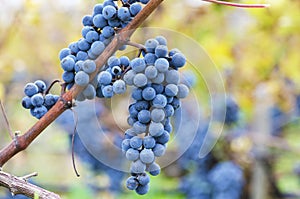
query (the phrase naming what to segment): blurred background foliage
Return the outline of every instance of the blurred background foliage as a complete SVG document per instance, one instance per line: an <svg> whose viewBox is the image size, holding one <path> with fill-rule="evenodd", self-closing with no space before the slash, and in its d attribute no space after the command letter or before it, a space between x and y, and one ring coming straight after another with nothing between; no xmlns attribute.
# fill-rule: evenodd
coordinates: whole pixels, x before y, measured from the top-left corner
<svg viewBox="0 0 300 199"><path fill-rule="evenodd" d="M201 45L215 64L224 79L227 94L234 96L241 110L241 116L239 122L236 126L251 130L251 125L255 124L257 103L255 98L258 88L262 86L266 88L268 95L267 104L278 107L288 118L280 136L276 138L271 154L275 156L274 175L278 183L279 188L284 192L299 192L299 177L292 172L299 158L300 146L299 121L293 114L297 111L296 102L296 96L300 94L300 60L299 56L300 36L300 1L294 0L258 1L262 3L271 3L270 7L266 9L240 9L204 3L199 0L170 0L164 2L157 10L142 26L147 27L154 27L168 29L185 35L191 38ZM25 132L36 120L30 117L28 112L22 108L20 102L23 95L23 86L28 82L40 79L50 82L55 79L60 79L63 70L59 67L58 51L73 41L78 40L81 36L81 19L83 15L91 13L94 4L103 1L91 1L69 0L60 1L40 0L0 0L1 4L0 11L0 98L4 103L11 127L16 131ZM68 136L59 125L53 124L25 151L13 158L3 169L19 176L38 170L39 177L34 180L49 189L61 193L64 198L91 198L95 197L86 186L87 182L106 187L109 181L105 175L95 178L93 173L79 161L78 165L82 177L76 178L72 169ZM254 141L247 137L239 137L230 141L222 141L227 136L223 136L213 150L218 160L230 160L223 145L229 144L229 153L239 156L241 164L244 168L253 166L248 157L243 160L243 156L247 156ZM151 180L151 192L145 197L150 198L186 198L177 190L180 178L162 175ZM203 81L199 81L193 89L194 94L205 97L200 103L204 110L209 108L209 95ZM98 193L100 198L140 198L133 193L125 191L116 195L105 189ZM2 114L0 120L1 148L10 141ZM113 129L116 123L108 120L105 124ZM226 126L224 130L224 135L236 127ZM116 129L121 130L125 128L126 124L121 124ZM256 0L240 1L247 3L258 3ZM202 62L200 58L195 67L201 66ZM121 102L123 98L117 98L116 102ZM196 78L201 79L201 75L195 74ZM59 94L59 86L54 88ZM5 190L1 189L3 195Z"/></svg>

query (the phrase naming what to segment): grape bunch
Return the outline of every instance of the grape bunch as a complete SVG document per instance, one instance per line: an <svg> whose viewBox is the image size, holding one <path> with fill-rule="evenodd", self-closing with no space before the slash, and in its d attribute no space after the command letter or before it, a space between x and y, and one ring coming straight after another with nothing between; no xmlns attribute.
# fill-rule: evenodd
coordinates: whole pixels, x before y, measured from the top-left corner
<svg viewBox="0 0 300 199"><path fill-rule="evenodd" d="M71 42L68 47L61 50L59 54L59 58L61 62L61 66L64 71L62 78L67 85L68 90L76 83L81 86L86 86L89 81L89 74L94 72L96 69L95 64L93 64L91 60L95 60L104 50L106 46L110 43L118 30L126 27L129 23L142 9L142 5L136 1L123 1L121 7L118 7L117 1L107 0L100 4L95 4L92 15L87 15L83 17L82 22L84 26L82 30L82 38L77 41ZM97 88L94 84L94 91L90 84L85 92L89 94L84 98L90 99L95 97L95 91ZM149 0L141 0L140 3L147 4ZM80 101L84 100L83 96L80 96ZM120 50L127 48L124 45Z"/></svg>
<svg viewBox="0 0 300 199"><path fill-rule="evenodd" d="M38 80L33 83L27 83L24 88L24 92L26 96L22 99L22 106L26 109L30 109L30 114L38 119L39 119L45 115L53 106L58 100L60 96L51 94L46 91L47 87L44 81L40 80Z"/></svg>
<svg viewBox="0 0 300 199"><path fill-rule="evenodd" d="M184 84L180 84L180 76L178 69L185 65L186 59L184 55L179 50L175 49L168 51L166 38L159 36L154 39L150 39L145 42L145 50L142 57L138 57L131 60L129 65L130 69L124 75L123 80L128 85L133 86L131 98L135 101L129 107L129 111L128 124L132 127L125 132L125 138L122 143L122 148L127 159L132 162L130 170L131 176L127 179L126 184L127 188L131 190L135 190L138 194L142 195L147 193L149 189L149 183L150 179L146 171L151 175L155 176L160 173L160 167L155 161L156 157L160 157L164 155L172 130L171 119L175 112L181 105L180 99L184 98L188 95L189 91L188 87Z"/></svg>

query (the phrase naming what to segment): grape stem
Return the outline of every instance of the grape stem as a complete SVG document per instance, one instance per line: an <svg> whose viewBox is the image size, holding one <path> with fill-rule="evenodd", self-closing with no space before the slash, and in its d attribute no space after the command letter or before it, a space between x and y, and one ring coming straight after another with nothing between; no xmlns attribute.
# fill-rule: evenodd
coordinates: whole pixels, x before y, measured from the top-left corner
<svg viewBox="0 0 300 199"><path fill-rule="evenodd" d="M53 81L49 87L45 92L46 95L49 94L50 91L55 84L61 82L59 79L57 79Z"/></svg>
<svg viewBox="0 0 300 199"><path fill-rule="evenodd" d="M132 46L138 48L140 50L142 50L146 52L146 49L144 45L130 41L129 40L126 44L130 46Z"/></svg>
<svg viewBox="0 0 300 199"><path fill-rule="evenodd" d="M72 102L72 100L76 98L78 94L82 92L85 87L74 85L71 89L62 95L60 100L37 122L26 132L22 135L16 138L18 143L17 146L14 141L12 141L0 151L0 166L1 168L4 164L21 151L25 150L54 120L66 110L69 108L64 102ZM131 39L130 38L135 31L148 17L164 0L151 0L131 22L123 29L122 29L106 48L104 52L95 60L97 67L96 71L89 76L91 81L95 78L97 74L102 68L110 57L122 46Z"/></svg>
<svg viewBox="0 0 300 199"><path fill-rule="evenodd" d="M73 169L77 177L80 177L80 175L76 167L75 157L74 146L75 135L77 131L78 117L78 116L74 110L72 109L71 109L74 115L75 120L75 124L74 129L72 136L72 161Z"/></svg>
<svg viewBox="0 0 300 199"><path fill-rule="evenodd" d="M5 120L6 125L8 130L8 132L12 140L14 139L13 132L10 125L7 115L5 111L5 109L1 100L0 101L0 105L3 116Z"/></svg>
<svg viewBox="0 0 300 199"><path fill-rule="evenodd" d="M205 1L207 2L219 4L229 6L243 8L265 8L271 6L268 4L249 4L235 3L223 1L217 0L203 0L201 1Z"/></svg>

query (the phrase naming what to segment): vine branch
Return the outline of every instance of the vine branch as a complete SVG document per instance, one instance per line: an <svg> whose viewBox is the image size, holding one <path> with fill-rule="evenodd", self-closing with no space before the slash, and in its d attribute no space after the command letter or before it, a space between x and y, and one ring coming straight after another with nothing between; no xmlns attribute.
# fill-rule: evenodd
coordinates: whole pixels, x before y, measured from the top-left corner
<svg viewBox="0 0 300 199"><path fill-rule="evenodd" d="M33 177L37 175L37 173L30 174L23 177L17 177L8 173L1 171L0 172L0 186L6 187L13 195L22 194L32 198L36 195L41 199L60 199L60 196L52 192L46 190L42 188L27 182L27 179Z"/></svg>
<svg viewBox="0 0 300 199"><path fill-rule="evenodd" d="M62 95L60 100L48 111L44 117L43 117L36 123L26 132L22 135L15 138L15 140L10 143L0 151L0 168L10 159L21 151L26 149L56 118L69 108L64 102L72 102L72 100L76 98L77 95L83 91L84 87L73 85L72 89ZM104 52L96 59L97 70L89 76L91 81L95 78L98 71L100 71L107 61L109 57L113 55L120 47L130 40L130 38L134 32L147 18L164 0L151 0L131 22L123 29L117 34L111 42L106 48Z"/></svg>

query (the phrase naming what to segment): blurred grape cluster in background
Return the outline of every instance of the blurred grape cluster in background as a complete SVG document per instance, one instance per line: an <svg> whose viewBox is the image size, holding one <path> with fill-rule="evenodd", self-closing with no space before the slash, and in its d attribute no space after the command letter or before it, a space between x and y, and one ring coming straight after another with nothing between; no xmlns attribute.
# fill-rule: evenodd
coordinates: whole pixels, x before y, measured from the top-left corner
<svg viewBox="0 0 300 199"><path fill-rule="evenodd" d="M166 154L158 160L162 166L162 175L151 177L151 189L145 198L189 198L218 199L277 198L300 198L300 137L299 133L300 99L300 60L299 56L300 36L300 2L295 0L260 1L256 0L239 1L245 3L271 3L268 9L241 9L205 3L199 0L165 0L142 26L156 30L141 29L135 34L133 39L144 40L147 34L157 33L167 37L173 47L182 46L189 63L182 72L182 76L192 90L190 96L182 101L182 108L175 113L173 133ZM39 176L32 179L34 183L59 194L64 198L138 198L143 197L127 190L124 183L128 175L128 165L120 148L125 129L129 127L126 119L128 115L129 94L109 100L97 100L77 104L73 111L69 110L59 117L26 151L22 152L8 162L3 169L16 175L20 176L37 171ZM26 83L41 79L49 84L55 79L60 79L62 72L58 55L59 51L73 41L77 41L81 37L82 17L92 11L94 5L103 1L91 1L69 0L60 1L40 0L1 0L0 15L0 99L4 103L10 125L14 131L24 132L37 121L22 108L23 88ZM217 67L216 79L225 89L225 93L213 93L205 75L208 67ZM71 159L71 141L75 123L81 128L86 126L85 133L76 134L74 138L74 150L78 169L81 176L77 178L73 170ZM4 118L0 113L0 148L4 147L10 140ZM186 41L195 41L206 53L199 55ZM5 188L0 188L0 198L12 198ZM138 52L130 47L126 55L132 57ZM59 95L60 91L59 85L54 85L52 92ZM212 104L221 97L225 103ZM212 120L213 112L217 118ZM89 115L97 120L90 120ZM219 135L219 128L223 129Z"/></svg>

